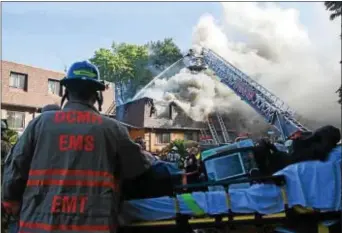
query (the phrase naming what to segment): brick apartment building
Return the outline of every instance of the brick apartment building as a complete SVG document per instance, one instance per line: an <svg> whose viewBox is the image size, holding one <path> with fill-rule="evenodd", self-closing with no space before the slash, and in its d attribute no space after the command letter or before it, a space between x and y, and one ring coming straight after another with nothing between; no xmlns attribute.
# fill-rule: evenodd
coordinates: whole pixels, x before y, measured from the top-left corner
<svg viewBox="0 0 342 233"><path fill-rule="evenodd" d="M65 75L64 73L47 70L30 66L7 61L1 61L1 117L7 120L10 127L20 132L24 130L30 120L39 115L38 110L48 104L60 104L62 93L63 95L63 90L60 86L60 81ZM103 92L104 100L102 109L104 113L109 109L113 102L114 98L114 85L108 82L108 89Z"/></svg>

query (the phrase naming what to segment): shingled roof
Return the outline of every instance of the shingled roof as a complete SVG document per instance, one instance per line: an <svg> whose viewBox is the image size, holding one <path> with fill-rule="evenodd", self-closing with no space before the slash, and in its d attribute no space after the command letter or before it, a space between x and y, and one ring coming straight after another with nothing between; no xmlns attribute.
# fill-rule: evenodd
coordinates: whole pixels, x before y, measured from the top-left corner
<svg viewBox="0 0 342 233"><path fill-rule="evenodd" d="M124 123L140 128L147 128L170 129L195 130L199 130L207 127L206 123L204 122L195 121L188 116L176 103L172 102L170 103L158 101L146 97L141 99L140 99L121 105L116 108L116 119Z"/></svg>

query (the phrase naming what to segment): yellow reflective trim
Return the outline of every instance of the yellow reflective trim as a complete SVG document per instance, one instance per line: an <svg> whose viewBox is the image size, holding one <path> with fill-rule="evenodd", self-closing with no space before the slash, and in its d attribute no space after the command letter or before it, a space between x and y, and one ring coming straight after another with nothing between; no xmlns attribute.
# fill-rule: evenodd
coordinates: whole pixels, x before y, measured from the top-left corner
<svg viewBox="0 0 342 233"><path fill-rule="evenodd" d="M233 221L248 220L256 219L255 218L255 216L253 215L246 215L244 216L235 216L233 217Z"/></svg>
<svg viewBox="0 0 342 233"><path fill-rule="evenodd" d="M298 213L303 214L309 213L313 213L315 212L314 209L306 207L302 207L302 206L297 205L292 208Z"/></svg>
<svg viewBox="0 0 342 233"><path fill-rule="evenodd" d="M318 226L318 233L329 233L330 231L329 232L329 227L328 227L321 223L319 223Z"/></svg>
<svg viewBox="0 0 342 233"><path fill-rule="evenodd" d="M176 225L176 221L174 220L166 220L164 221L152 221L136 223L133 223L128 226L132 226L135 227L142 226L154 226L171 225Z"/></svg>
<svg viewBox="0 0 342 233"><path fill-rule="evenodd" d="M190 219L187 221L191 224L198 223L211 223L215 222L215 218L201 218L197 219Z"/></svg>
<svg viewBox="0 0 342 233"><path fill-rule="evenodd" d="M229 218L228 217L224 217L224 219L223 217L221 221L224 222L228 222L229 220Z"/></svg>
<svg viewBox="0 0 342 233"><path fill-rule="evenodd" d="M172 225L176 225L176 221L174 220L163 220L161 221L152 221L136 223L133 223L127 226L139 227L140 226L161 226ZM223 217L221 221L223 222L238 221L251 220L255 220L256 215L243 215L241 216L233 216L233 219L231 220L230 221L228 217ZM208 217L206 218L199 218L189 219L188 222L190 224L209 223L213 223L215 222L215 218ZM262 216L262 219L281 218L286 218L286 213L284 212L280 212L282 213L272 214ZM321 223L319 224L318 225L318 233L329 233L329 228Z"/></svg>
<svg viewBox="0 0 342 233"><path fill-rule="evenodd" d="M285 186L282 186L281 189L281 193L284 204L284 205L288 204L288 200L285 188Z"/></svg>
<svg viewBox="0 0 342 233"><path fill-rule="evenodd" d="M229 189L226 193L226 203L229 211L231 208L231 201L229 193Z"/></svg>
<svg viewBox="0 0 342 233"><path fill-rule="evenodd" d="M266 219L275 218L282 218L282 217L286 218L286 215L283 211L282 213L272 214L262 216L262 218Z"/></svg>
<svg viewBox="0 0 342 233"><path fill-rule="evenodd" d="M174 199L175 210L177 214L178 213L180 212L179 202L176 196Z"/></svg>

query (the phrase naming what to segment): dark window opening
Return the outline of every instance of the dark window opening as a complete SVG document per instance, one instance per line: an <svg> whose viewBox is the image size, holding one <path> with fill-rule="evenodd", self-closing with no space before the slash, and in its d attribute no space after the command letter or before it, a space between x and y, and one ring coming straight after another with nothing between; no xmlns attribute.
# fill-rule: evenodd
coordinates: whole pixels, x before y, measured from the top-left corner
<svg viewBox="0 0 342 233"><path fill-rule="evenodd" d="M199 141L199 134L196 132L185 132L184 135L184 140Z"/></svg>
<svg viewBox="0 0 342 233"><path fill-rule="evenodd" d="M173 117L172 119L173 113L173 108L171 103L169 106L169 117L172 121Z"/></svg>
<svg viewBox="0 0 342 233"><path fill-rule="evenodd" d="M60 81L51 79L49 79L48 82L48 90L49 94L53 94L55 95L62 96L63 94L63 89L60 83Z"/></svg>
<svg viewBox="0 0 342 233"><path fill-rule="evenodd" d="M21 89L27 91L27 76L28 75L19 73L13 72L10 73L9 85L10 87L15 88Z"/></svg>

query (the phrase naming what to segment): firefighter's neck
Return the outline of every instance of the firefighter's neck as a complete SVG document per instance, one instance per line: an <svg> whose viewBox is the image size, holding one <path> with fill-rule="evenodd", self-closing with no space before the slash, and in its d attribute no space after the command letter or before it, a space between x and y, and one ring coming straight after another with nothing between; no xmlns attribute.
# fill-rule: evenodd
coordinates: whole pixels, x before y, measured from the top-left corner
<svg viewBox="0 0 342 233"><path fill-rule="evenodd" d="M77 96L75 96L71 94L69 94L68 97L68 101L75 102L80 102L91 106L95 106L94 105L96 101L96 97L94 96L90 97L92 98L86 99L80 98Z"/></svg>

